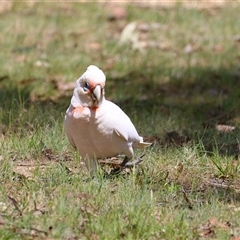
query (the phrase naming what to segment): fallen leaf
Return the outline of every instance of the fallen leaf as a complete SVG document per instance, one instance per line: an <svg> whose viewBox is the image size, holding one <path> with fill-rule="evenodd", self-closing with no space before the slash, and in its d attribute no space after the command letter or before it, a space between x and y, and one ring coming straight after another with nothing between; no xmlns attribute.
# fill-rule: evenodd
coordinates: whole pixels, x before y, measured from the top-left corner
<svg viewBox="0 0 240 240"><path fill-rule="evenodd" d="M182 174L184 167L185 166L181 163L179 163L176 167L178 174Z"/></svg>
<svg viewBox="0 0 240 240"><path fill-rule="evenodd" d="M23 181L21 180L31 179L33 176L34 167L30 166L17 166L15 167L14 168L14 180Z"/></svg>
<svg viewBox="0 0 240 240"><path fill-rule="evenodd" d="M35 62L35 66L40 67L46 67L46 68L50 67L50 64L48 62L40 60L38 60Z"/></svg>
<svg viewBox="0 0 240 240"><path fill-rule="evenodd" d="M223 52L223 48L224 49L222 45L218 44L214 46L213 49L215 52L219 52L219 53Z"/></svg>
<svg viewBox="0 0 240 240"><path fill-rule="evenodd" d="M200 231L202 232L198 235L201 237L205 237L214 238L215 236L215 231L211 228L207 228Z"/></svg>
<svg viewBox="0 0 240 240"><path fill-rule="evenodd" d="M147 43L147 47L152 48L160 48L160 45L158 41L148 41Z"/></svg>
<svg viewBox="0 0 240 240"><path fill-rule="evenodd" d="M154 30L158 30L162 28L163 26L159 23L154 22L156 23L152 23L150 24L144 23L138 24L138 30L141 32L145 33L153 29Z"/></svg>
<svg viewBox="0 0 240 240"><path fill-rule="evenodd" d="M100 236L94 233L92 235L91 233L90 239L95 240L99 240L100 238Z"/></svg>
<svg viewBox="0 0 240 240"><path fill-rule="evenodd" d="M144 32L145 33L149 31L150 29L150 25L145 23L140 24L138 25L138 29L140 32Z"/></svg>
<svg viewBox="0 0 240 240"><path fill-rule="evenodd" d="M87 200L92 199L92 196L88 194L83 192L79 192L76 197L79 197L77 198Z"/></svg>
<svg viewBox="0 0 240 240"><path fill-rule="evenodd" d="M35 210L31 213L36 217L38 217L44 214L44 211L42 210L37 210L39 209Z"/></svg>
<svg viewBox="0 0 240 240"><path fill-rule="evenodd" d="M27 78L29 79L24 79L19 82L19 85L22 86L29 85L37 81L37 79L31 78Z"/></svg>
<svg viewBox="0 0 240 240"><path fill-rule="evenodd" d="M201 47L197 45L188 44L184 47L183 52L186 54L190 54L197 51L201 50Z"/></svg>
<svg viewBox="0 0 240 240"><path fill-rule="evenodd" d="M198 229L199 235L201 237L205 237L214 238L215 236L215 232L212 225L209 222L209 220L207 223L200 225Z"/></svg>
<svg viewBox="0 0 240 240"><path fill-rule="evenodd" d="M7 204L3 202L0 202L0 212L2 212L6 210L7 208Z"/></svg>
<svg viewBox="0 0 240 240"><path fill-rule="evenodd" d="M10 11L11 10L13 5L13 1L1 1L0 8L0 13L4 13Z"/></svg>
<svg viewBox="0 0 240 240"><path fill-rule="evenodd" d="M20 62L19 63L21 62L25 62L27 60L27 56L25 55L20 55L15 58L16 62Z"/></svg>
<svg viewBox="0 0 240 240"><path fill-rule="evenodd" d="M235 130L235 127L227 125L221 124L217 125L216 125L215 129L219 132L223 132L226 133L231 132Z"/></svg>
<svg viewBox="0 0 240 240"><path fill-rule="evenodd" d="M115 157L112 158L100 160L98 162L99 164L105 166L103 165L107 165L111 167L119 167L123 160L119 158Z"/></svg>
<svg viewBox="0 0 240 240"><path fill-rule="evenodd" d="M137 41L139 36L139 35L136 30L137 28L137 22L131 22L127 24L122 31L120 38L120 43L128 43L133 41Z"/></svg>
<svg viewBox="0 0 240 240"><path fill-rule="evenodd" d="M110 7L108 9L110 13L109 14L107 18L109 21L113 21L125 19L127 15L127 11L126 10L123 6L115 5L110 5Z"/></svg>
<svg viewBox="0 0 240 240"><path fill-rule="evenodd" d="M189 54L193 52L193 48L191 44L189 44L185 46L184 51L185 54Z"/></svg>
<svg viewBox="0 0 240 240"><path fill-rule="evenodd" d="M146 41L141 41L140 44L142 48L147 48L148 46L148 42Z"/></svg>
<svg viewBox="0 0 240 240"><path fill-rule="evenodd" d="M215 236L215 228L219 228L223 230L230 230L231 224L230 222L226 222L224 223L220 221L215 217L211 217L205 224L200 225L199 229L198 227L199 236L202 237L214 238Z"/></svg>
<svg viewBox="0 0 240 240"><path fill-rule="evenodd" d="M42 151L42 156L46 157L48 161L49 160L56 160L56 157L53 152L52 149L48 148L47 148L43 150Z"/></svg>
<svg viewBox="0 0 240 240"><path fill-rule="evenodd" d="M230 240L240 240L240 237L239 237L232 235L230 238Z"/></svg>
<svg viewBox="0 0 240 240"><path fill-rule="evenodd" d="M231 212L232 210L236 212L240 212L240 207L235 206L237 205L232 204L228 206L230 209Z"/></svg>
<svg viewBox="0 0 240 240"><path fill-rule="evenodd" d="M213 217L209 219L209 221L210 225L214 227L218 227L224 230L229 230L231 224L229 222L223 223L219 221L216 217Z"/></svg>
<svg viewBox="0 0 240 240"><path fill-rule="evenodd" d="M85 224L85 223L89 221L87 218L83 218L82 221L81 219L78 225L78 228L83 228Z"/></svg>
<svg viewBox="0 0 240 240"><path fill-rule="evenodd" d="M165 51L170 49L171 47L171 46L170 42L164 41L166 42L161 42L159 48L160 46L160 49Z"/></svg>
<svg viewBox="0 0 240 240"><path fill-rule="evenodd" d="M126 25L124 29L122 30L119 42L121 44L126 44L130 43L133 49L141 51L143 51L143 48L141 43L139 39L139 31L137 29L137 22L130 22L130 23Z"/></svg>
<svg viewBox="0 0 240 240"><path fill-rule="evenodd" d="M101 44L97 42L92 42L87 44L87 48L94 50L98 50L102 48Z"/></svg>

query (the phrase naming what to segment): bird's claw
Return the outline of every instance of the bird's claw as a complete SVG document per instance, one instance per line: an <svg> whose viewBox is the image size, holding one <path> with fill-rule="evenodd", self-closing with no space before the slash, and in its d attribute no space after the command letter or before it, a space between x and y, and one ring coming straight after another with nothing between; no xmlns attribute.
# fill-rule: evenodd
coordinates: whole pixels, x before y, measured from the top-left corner
<svg viewBox="0 0 240 240"><path fill-rule="evenodd" d="M110 173L110 175L113 175L118 174L124 170L126 168L131 168L141 163L143 161L142 157L143 158L145 154L142 155L137 159L131 162L129 162L127 158L124 159L121 165L117 168L113 169Z"/></svg>
<svg viewBox="0 0 240 240"><path fill-rule="evenodd" d="M128 162L124 165L120 167L124 167L123 168L133 167L137 165L143 161L142 157L145 155L142 155L141 157L131 162Z"/></svg>
<svg viewBox="0 0 240 240"><path fill-rule="evenodd" d="M137 165L143 161L143 156L144 158L145 154L142 154L139 158L135 160L130 162L131 161L123 161L123 164L122 162L121 166L124 170L124 168L129 168L133 167Z"/></svg>

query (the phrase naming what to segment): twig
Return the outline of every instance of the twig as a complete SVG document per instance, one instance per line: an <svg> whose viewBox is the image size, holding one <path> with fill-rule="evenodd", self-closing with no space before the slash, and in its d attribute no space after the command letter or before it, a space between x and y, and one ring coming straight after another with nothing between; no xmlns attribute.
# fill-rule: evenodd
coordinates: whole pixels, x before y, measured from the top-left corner
<svg viewBox="0 0 240 240"><path fill-rule="evenodd" d="M61 162L59 162L60 166L64 168L64 169L67 173L69 175L73 175L73 173L66 165Z"/></svg>
<svg viewBox="0 0 240 240"><path fill-rule="evenodd" d="M193 209L193 206L191 202L187 196L186 192L182 186L181 192L182 190L183 196L185 200L188 205L189 210L190 209Z"/></svg>
<svg viewBox="0 0 240 240"><path fill-rule="evenodd" d="M38 233L42 233L47 236L48 234L48 232L43 230L32 227L29 229Z"/></svg>
<svg viewBox="0 0 240 240"><path fill-rule="evenodd" d="M12 197L8 195L8 197L11 202L14 206L17 211L18 211L20 216L22 216L23 215L21 210L20 209L16 200Z"/></svg>
<svg viewBox="0 0 240 240"><path fill-rule="evenodd" d="M37 232L35 233L31 233L25 232L26 229L22 228L20 228L14 225L13 223L9 224L0 221L0 225L5 226L6 226L13 231L19 234L33 237L39 237L36 233L42 234L45 234L43 235L48 236L48 232L40 229L38 229L34 227L30 227L29 230L32 231ZM8 196L10 200L11 197Z"/></svg>
<svg viewBox="0 0 240 240"><path fill-rule="evenodd" d="M220 120L228 116L234 112L234 110L235 112L237 108L233 108L233 109L226 113L223 113L217 116L210 118L210 120Z"/></svg>
<svg viewBox="0 0 240 240"><path fill-rule="evenodd" d="M46 236L48 236L48 232L46 231L45 231L31 227L29 230L31 231L35 231L37 233L25 232L25 229L23 228L16 228L16 226L13 226L12 229L17 233L21 235L29 236L34 237L38 237L40 236L36 233L43 234Z"/></svg>

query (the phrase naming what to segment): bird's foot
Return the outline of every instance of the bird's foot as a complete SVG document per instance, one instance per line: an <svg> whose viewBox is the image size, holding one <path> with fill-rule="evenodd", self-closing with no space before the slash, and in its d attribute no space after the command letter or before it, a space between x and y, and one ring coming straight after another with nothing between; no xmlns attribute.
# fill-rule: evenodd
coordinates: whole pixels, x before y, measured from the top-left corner
<svg viewBox="0 0 240 240"><path fill-rule="evenodd" d="M111 169L110 175L115 175L120 173L126 168L131 168L137 165L143 161L143 159L141 158L143 158L145 154L142 155L137 159L133 161L130 162L128 157L125 157L123 161L119 167L115 168L112 171Z"/></svg>

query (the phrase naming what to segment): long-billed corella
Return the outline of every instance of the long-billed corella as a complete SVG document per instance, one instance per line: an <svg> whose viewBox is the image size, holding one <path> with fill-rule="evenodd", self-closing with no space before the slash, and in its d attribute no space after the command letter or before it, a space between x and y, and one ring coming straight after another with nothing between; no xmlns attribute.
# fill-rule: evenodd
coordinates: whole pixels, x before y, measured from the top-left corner
<svg viewBox="0 0 240 240"><path fill-rule="evenodd" d="M141 160L130 161L134 156L134 149L139 148L144 148L151 145L151 143L144 142L142 137L138 133L135 127L128 116L114 103L105 99L105 94L104 90L106 77L102 70L93 65L90 65L80 78L76 81L76 85L72 96L70 105L66 112L64 125L66 134L72 146L79 151L79 153L91 174L91 175L95 175L97 170L97 160L107 158L114 157L121 154L126 156L121 164L121 168L138 164Z"/></svg>

